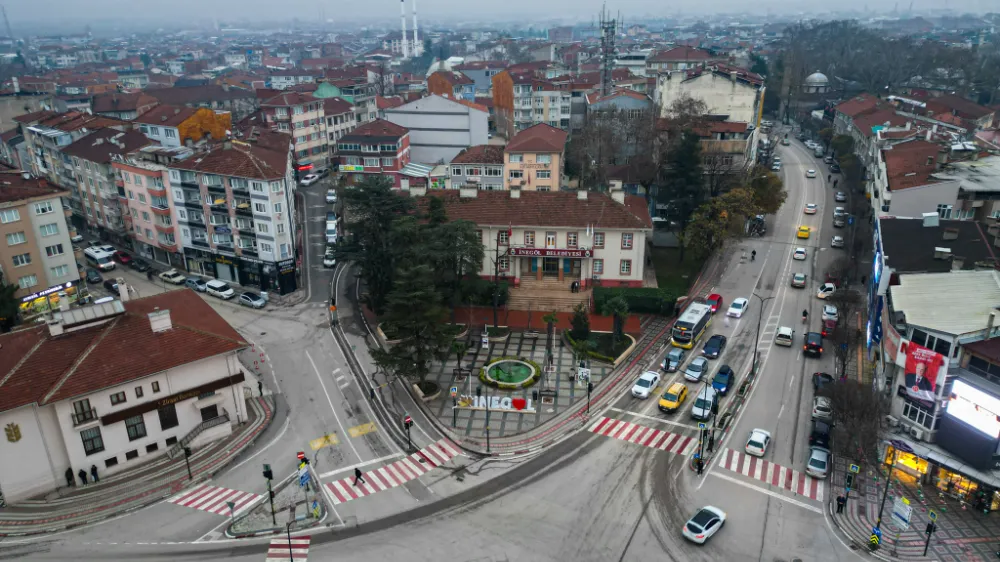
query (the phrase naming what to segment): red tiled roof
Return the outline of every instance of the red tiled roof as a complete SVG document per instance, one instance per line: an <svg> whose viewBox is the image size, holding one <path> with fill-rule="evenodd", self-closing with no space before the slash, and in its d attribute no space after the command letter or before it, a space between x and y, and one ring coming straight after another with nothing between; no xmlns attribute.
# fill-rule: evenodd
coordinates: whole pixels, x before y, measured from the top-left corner
<svg viewBox="0 0 1000 562"><path fill-rule="evenodd" d="M745 133L749 125L744 122L718 121L712 121L695 128L694 132L701 137L707 137L715 133L730 134Z"/></svg>
<svg viewBox="0 0 1000 562"><path fill-rule="evenodd" d="M566 144L568 133L544 123L540 123L521 131L514 135L505 148L505 152L563 152Z"/></svg>
<svg viewBox="0 0 1000 562"><path fill-rule="evenodd" d="M34 403L45 404L76 397L246 347L247 343L208 303L191 290L181 290L133 300L125 304L125 313L99 325L67 332L59 336L51 337L46 325L0 335L4 352L0 357L0 412ZM157 333L152 331L147 314L158 309L170 311L172 329Z"/></svg>
<svg viewBox="0 0 1000 562"><path fill-rule="evenodd" d="M457 71L436 71L430 76L437 76L445 80L452 85L473 84L473 80L461 72Z"/></svg>
<svg viewBox="0 0 1000 562"><path fill-rule="evenodd" d="M470 61L454 66L453 70L461 71L466 70L502 69L507 67L509 63L506 61Z"/></svg>
<svg viewBox="0 0 1000 562"><path fill-rule="evenodd" d="M397 96L390 96L386 97L380 96L376 96L376 108L380 110L383 109L388 109L398 107L405 103L401 97Z"/></svg>
<svg viewBox="0 0 1000 562"><path fill-rule="evenodd" d="M487 113L489 112L488 107L482 104L474 102L461 98L459 99L455 99L451 100L460 104L473 109Z"/></svg>
<svg viewBox="0 0 1000 562"><path fill-rule="evenodd" d="M261 103L261 107L287 107L306 104L319 100L312 95L313 94L293 91L282 91L282 93L267 99Z"/></svg>
<svg viewBox="0 0 1000 562"><path fill-rule="evenodd" d="M954 94L945 94L927 101L942 105L956 112L959 117L970 119L978 119L995 112L995 110L978 104L961 96Z"/></svg>
<svg viewBox="0 0 1000 562"><path fill-rule="evenodd" d="M903 189L925 185L936 182L929 176L936 171L936 163L941 147L936 144L921 140L916 140L895 145L890 149L883 150L883 156L885 163L889 189L893 191Z"/></svg>
<svg viewBox="0 0 1000 562"><path fill-rule="evenodd" d="M26 124L30 124L52 116L58 115L58 112L47 110L42 110L30 113L29 113L14 117L14 121Z"/></svg>
<svg viewBox="0 0 1000 562"><path fill-rule="evenodd" d="M834 107L836 111L853 118L863 112L875 108L878 103L878 98L867 93L863 93Z"/></svg>
<svg viewBox="0 0 1000 562"><path fill-rule="evenodd" d="M397 139L402 137L409 132L407 128L388 121L383 119L378 119L363 124L341 138L341 143L348 139L359 141L363 140L367 137L384 138L392 138Z"/></svg>
<svg viewBox="0 0 1000 562"><path fill-rule="evenodd" d="M93 97L92 104L92 111L95 113L118 112L123 111L138 111L144 107L157 105L160 102L155 98L144 93L124 93L112 92L114 93L100 94Z"/></svg>
<svg viewBox="0 0 1000 562"><path fill-rule="evenodd" d="M591 191L585 200L579 199L577 192L551 192L521 191L519 198L512 198L508 191L477 191L476 197L462 198L457 190L439 190L427 195L441 198L445 204L449 220L467 220L479 225L562 227L576 227L584 229L591 225L596 228L633 229L652 229L652 224L645 199L640 196L626 196L624 205L618 204L607 194ZM418 204L426 204L425 196Z"/></svg>
<svg viewBox="0 0 1000 562"><path fill-rule="evenodd" d="M111 163L111 154L122 155L132 153L145 146L153 144L145 135L138 131L121 132L115 129L105 128L93 132L83 137L63 148L62 152L69 156L74 156L92 162L103 164Z"/></svg>
<svg viewBox="0 0 1000 562"><path fill-rule="evenodd" d="M610 100L616 97L622 97L622 96L644 101L650 99L647 95L636 91L625 88L616 88L614 91L606 96L597 98L592 100L590 96L587 97L589 103L594 103L598 101Z"/></svg>
<svg viewBox="0 0 1000 562"><path fill-rule="evenodd" d="M462 150L451 162L453 164L504 164L504 147L497 145L475 145Z"/></svg>
<svg viewBox="0 0 1000 562"><path fill-rule="evenodd" d="M196 154L171 166L179 169L244 178L263 180L275 180L284 178L287 168L288 151L272 150L259 145L233 143L226 149L226 142L219 142L206 152ZM282 134L283 137L290 139L290 135Z"/></svg>
<svg viewBox="0 0 1000 562"><path fill-rule="evenodd" d="M133 120L133 122L142 124L157 125L168 127L177 127L186 120L196 113L196 109L187 107L166 105L161 105L150 110Z"/></svg>
<svg viewBox="0 0 1000 562"><path fill-rule="evenodd" d="M61 189L44 179L33 177L25 179L20 171L5 171L0 173L0 203L8 203L46 196L53 197L60 194L65 194L69 192ZM0 356L5 354L0 352Z"/></svg>
<svg viewBox="0 0 1000 562"><path fill-rule="evenodd" d="M349 102L339 97L323 98L325 114L328 116L339 115L353 111L353 105Z"/></svg>
<svg viewBox="0 0 1000 562"><path fill-rule="evenodd" d="M857 117L854 121L854 125L864 136L869 137L873 136L872 127L881 126L888 122L890 127L899 127L904 126L909 121L906 117L896 114L895 109L887 108L870 112L866 112Z"/></svg>
<svg viewBox="0 0 1000 562"><path fill-rule="evenodd" d="M706 61L713 57L708 51L681 45L665 51L661 51L650 57L646 60L653 62L695 61Z"/></svg>

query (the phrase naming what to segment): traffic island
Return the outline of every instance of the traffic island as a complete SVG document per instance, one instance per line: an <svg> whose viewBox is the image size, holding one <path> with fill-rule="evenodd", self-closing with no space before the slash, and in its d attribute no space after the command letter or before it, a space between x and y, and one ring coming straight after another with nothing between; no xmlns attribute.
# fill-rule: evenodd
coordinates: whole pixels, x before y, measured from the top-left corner
<svg viewBox="0 0 1000 562"><path fill-rule="evenodd" d="M323 494L316 486L317 479L311 468L307 466L308 481L304 479L298 470L273 486L274 495L273 502L269 500L267 492L247 510L234 518L225 531L226 536L230 538L242 538L265 535L300 531L321 524L328 514Z"/></svg>

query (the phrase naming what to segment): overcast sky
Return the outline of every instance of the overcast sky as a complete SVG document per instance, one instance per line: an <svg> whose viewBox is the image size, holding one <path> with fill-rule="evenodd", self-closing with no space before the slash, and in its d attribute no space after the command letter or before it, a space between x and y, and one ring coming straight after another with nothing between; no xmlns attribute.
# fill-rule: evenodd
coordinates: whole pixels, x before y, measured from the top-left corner
<svg viewBox="0 0 1000 562"><path fill-rule="evenodd" d="M368 0L359 2L302 0L170 0L166 1L130 0L1 0L16 31L19 22L57 20L63 24L72 21L109 24L116 20L129 21L160 19L164 24L191 21L191 17L285 21L297 16L302 21L318 19L321 9L325 9L325 17L337 20L382 19L392 16L398 8L393 0ZM663 16L738 12L752 7L759 15L772 14L820 13L830 9L891 11L897 0L756 0L750 3L745 0L673 0L668 3L658 0L618 0L606 2L609 9L622 12L626 20L638 21L645 16ZM452 21L465 21L478 18L519 19L528 14L536 16L525 20L588 19L599 11L604 0L506 0L502 2L476 3L465 0L419 0L418 13L429 18L445 18ZM947 8L980 12L1000 6L999 0L913 0L914 10ZM899 10L906 10L909 0L898 0Z"/></svg>

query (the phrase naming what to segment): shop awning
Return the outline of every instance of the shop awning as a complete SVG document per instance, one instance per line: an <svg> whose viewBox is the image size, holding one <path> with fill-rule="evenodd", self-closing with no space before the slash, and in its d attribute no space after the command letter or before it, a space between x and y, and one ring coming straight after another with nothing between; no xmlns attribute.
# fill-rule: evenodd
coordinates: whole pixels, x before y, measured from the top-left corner
<svg viewBox="0 0 1000 562"><path fill-rule="evenodd" d="M1000 488L1000 471L984 471L968 465L934 445L905 439L898 439L905 442L912 448L915 455L930 461L949 470L963 475L995 488Z"/></svg>

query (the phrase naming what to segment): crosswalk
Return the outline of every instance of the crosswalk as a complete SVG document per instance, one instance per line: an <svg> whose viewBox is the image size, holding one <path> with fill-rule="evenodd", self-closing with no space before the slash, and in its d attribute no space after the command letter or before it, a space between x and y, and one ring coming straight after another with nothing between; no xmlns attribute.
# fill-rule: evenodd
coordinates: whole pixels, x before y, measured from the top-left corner
<svg viewBox="0 0 1000 562"><path fill-rule="evenodd" d="M218 515L230 516L231 512L227 502L234 503L233 512L237 513L261 496L255 494L231 489L205 485L201 485L181 493L167 500L171 503L204 511Z"/></svg>
<svg viewBox="0 0 1000 562"><path fill-rule="evenodd" d="M285 537L277 538L271 540L265 562L287 562L290 560L298 562L306 562L311 536L302 536L289 539Z"/></svg>
<svg viewBox="0 0 1000 562"><path fill-rule="evenodd" d="M447 462L460 453L449 441L442 439L396 462L363 473L363 479L355 487L353 475L324 485L332 495L332 502L336 505L396 487L416 478Z"/></svg>
<svg viewBox="0 0 1000 562"><path fill-rule="evenodd" d="M628 442L681 455L688 455L697 444L696 438L679 435L614 418L602 417L590 427L589 431Z"/></svg>
<svg viewBox="0 0 1000 562"><path fill-rule="evenodd" d="M775 464L765 460L730 449L725 449L719 457L719 466L726 469L754 479L776 487L782 488L797 495L823 502L824 488L824 481L814 478L792 469Z"/></svg>

